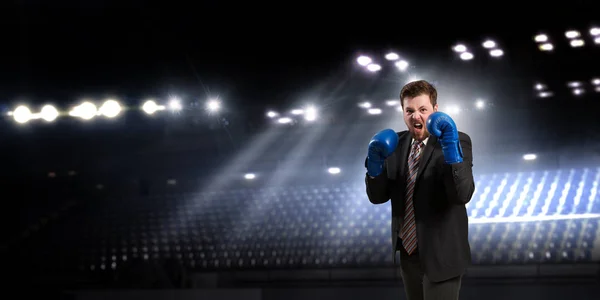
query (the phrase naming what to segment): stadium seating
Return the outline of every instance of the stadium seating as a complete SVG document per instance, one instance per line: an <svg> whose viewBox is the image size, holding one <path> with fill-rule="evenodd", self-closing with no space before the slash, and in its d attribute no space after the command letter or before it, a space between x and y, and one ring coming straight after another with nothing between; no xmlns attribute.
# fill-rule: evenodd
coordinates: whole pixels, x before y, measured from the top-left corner
<svg viewBox="0 0 600 300"><path fill-rule="evenodd" d="M363 182L346 182L342 184L317 184L310 186L296 186L231 189L190 194L165 195L107 200L88 204L73 217L49 229L36 241L39 251L32 255L43 261L55 263L56 268L67 268L75 265L82 269L95 271L117 269L133 260L177 259L186 267L200 270L254 268L312 268L386 266L391 265L390 204L374 205L367 200ZM593 261L593 248L600 231L600 197L597 192L600 179L600 167L517 173L476 175L476 192L467 207L470 218L470 238L474 264L507 264L581 262ZM43 245L58 246L54 251Z"/></svg>

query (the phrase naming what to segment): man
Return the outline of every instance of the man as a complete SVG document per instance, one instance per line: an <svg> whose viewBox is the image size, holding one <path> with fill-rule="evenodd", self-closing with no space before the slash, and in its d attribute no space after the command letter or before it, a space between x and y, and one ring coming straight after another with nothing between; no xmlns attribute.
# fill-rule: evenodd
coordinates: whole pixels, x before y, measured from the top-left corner
<svg viewBox="0 0 600 300"><path fill-rule="evenodd" d="M370 142L366 162L366 191L371 204L382 204L391 199L392 211L392 237L394 260L396 264L396 251L400 252L401 273L408 300L458 299L462 276L472 259L468 239L468 220L465 204L470 201L475 187L472 171L472 152L470 136L458 131L454 122L448 115L438 111L436 89L428 82L422 80L409 83L402 88L400 95L404 121L409 130L397 133L389 128L376 134Z"/></svg>

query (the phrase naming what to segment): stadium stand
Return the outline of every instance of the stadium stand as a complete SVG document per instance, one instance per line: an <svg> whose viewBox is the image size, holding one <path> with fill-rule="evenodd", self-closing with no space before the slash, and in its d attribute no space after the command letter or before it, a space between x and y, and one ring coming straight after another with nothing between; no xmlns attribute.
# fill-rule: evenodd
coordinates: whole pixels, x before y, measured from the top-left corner
<svg viewBox="0 0 600 300"><path fill-rule="evenodd" d="M248 188L184 194L167 194L128 198L117 197L83 204L67 217L30 238L28 258L44 270L99 272L117 271L129 265L131 261L176 261L182 268L199 271L265 269L298 269L364 267L388 267L392 265L389 205L373 205L366 199L363 184L354 182L339 184L323 184L300 186ZM600 167L480 175L476 177L477 189L468 208L470 219L470 238L474 265L494 265L597 262L600 257L600 198L597 187L600 180Z"/></svg>

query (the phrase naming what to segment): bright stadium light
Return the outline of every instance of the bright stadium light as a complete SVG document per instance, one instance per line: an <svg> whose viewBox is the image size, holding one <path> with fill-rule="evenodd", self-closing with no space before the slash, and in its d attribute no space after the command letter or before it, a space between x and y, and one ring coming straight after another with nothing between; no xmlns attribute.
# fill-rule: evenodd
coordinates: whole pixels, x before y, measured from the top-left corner
<svg viewBox="0 0 600 300"><path fill-rule="evenodd" d="M169 101L169 108L174 111L178 111L182 109L182 106L181 101L179 98L175 97L171 97Z"/></svg>
<svg viewBox="0 0 600 300"><path fill-rule="evenodd" d="M59 116L59 112L58 111L54 106L50 105L44 105L40 113L41 118L48 122L52 122L53 121Z"/></svg>
<svg viewBox="0 0 600 300"><path fill-rule="evenodd" d="M142 109L145 113L146 113L150 115L154 114L155 112L160 110L164 110L167 108L163 105L156 105L158 104L154 101L152 100L148 100L143 104Z"/></svg>
<svg viewBox="0 0 600 300"><path fill-rule="evenodd" d="M283 117L278 119L278 123L283 124L288 124L292 122L292 119L288 117Z"/></svg>
<svg viewBox="0 0 600 300"><path fill-rule="evenodd" d="M86 101L81 104L77 106L74 107L69 113L69 115L74 117L78 117L84 120L89 120L96 116L98 112L96 105L88 101Z"/></svg>
<svg viewBox="0 0 600 300"><path fill-rule="evenodd" d="M370 108L369 110L368 108L368 113L372 115L377 115L382 113L382 110L378 108Z"/></svg>
<svg viewBox="0 0 600 300"><path fill-rule="evenodd" d="M483 109L485 106L485 102L482 100L480 99L476 101L475 104L476 108L479 109Z"/></svg>
<svg viewBox="0 0 600 300"><path fill-rule="evenodd" d="M573 39L581 36L580 32L576 30L570 30L565 32L565 36L569 39Z"/></svg>
<svg viewBox="0 0 600 300"><path fill-rule="evenodd" d="M400 60L395 63L395 65L400 71L404 71L408 68L409 64L408 62L404 60Z"/></svg>
<svg viewBox="0 0 600 300"><path fill-rule="evenodd" d="M14 119L17 123L23 124L26 123L32 119L32 114L30 109L26 106L21 105L16 108L12 114Z"/></svg>
<svg viewBox="0 0 600 300"><path fill-rule="evenodd" d="M378 64L376 64L370 63L372 64L367 65L367 70L371 72L376 72L380 71L382 67Z"/></svg>
<svg viewBox="0 0 600 300"><path fill-rule="evenodd" d="M496 43L494 41L490 40L485 40L487 41L483 42L482 46L487 49L491 49L496 47Z"/></svg>
<svg viewBox="0 0 600 300"><path fill-rule="evenodd" d="M369 102L363 102L358 104L359 106L359 107L367 109L372 107L372 104Z"/></svg>
<svg viewBox="0 0 600 300"><path fill-rule="evenodd" d="M216 112L220 109L221 105L220 101L219 101L215 99L212 99L208 101L206 106L209 112Z"/></svg>
<svg viewBox="0 0 600 300"><path fill-rule="evenodd" d="M548 41L548 36L545 34L539 34L534 37L535 42L540 43L544 43Z"/></svg>
<svg viewBox="0 0 600 300"><path fill-rule="evenodd" d="M580 39L574 39L570 41L570 43L571 47L577 48L575 47L581 47L585 45L585 44L584 40Z"/></svg>
<svg viewBox="0 0 600 300"><path fill-rule="evenodd" d="M391 52L385 55L385 59L386 59L390 61L394 61L399 59L399 55L395 53Z"/></svg>
<svg viewBox="0 0 600 300"><path fill-rule="evenodd" d="M100 106L99 112L102 116L103 115L108 118L114 118L118 116L122 110L121 106L117 101L110 99L106 101L105 101L101 107Z"/></svg>
<svg viewBox="0 0 600 300"><path fill-rule="evenodd" d="M467 51L467 50L466 46L462 44L458 44L459 45L455 45L453 48L454 51L460 53Z"/></svg>
<svg viewBox="0 0 600 300"><path fill-rule="evenodd" d="M541 51L552 51L554 47L553 48L553 44L549 43L543 43L538 46Z"/></svg>
<svg viewBox="0 0 600 300"><path fill-rule="evenodd" d="M472 53L468 52L464 52L460 54L460 58L463 60L470 60L474 58L474 55Z"/></svg>
<svg viewBox="0 0 600 300"><path fill-rule="evenodd" d="M455 115L460 113L461 111L460 107L457 105L452 105L448 107L448 111L450 114L454 114Z"/></svg>
<svg viewBox="0 0 600 300"><path fill-rule="evenodd" d="M357 58L357 63L362 66L366 66L370 64L372 61L372 59L371 58L367 56L362 55Z"/></svg>
<svg viewBox="0 0 600 300"><path fill-rule="evenodd" d="M276 117L277 115L278 117L278 113L274 111L270 111L266 113L267 117L272 118Z"/></svg>
<svg viewBox="0 0 600 300"><path fill-rule="evenodd" d="M493 57L499 57L503 56L504 53L503 50L499 49L492 49L494 50L490 50L490 55Z"/></svg>
<svg viewBox="0 0 600 300"><path fill-rule="evenodd" d="M317 111L315 107L313 106L308 106L305 110L304 116L305 120L309 121L313 121L316 120L317 115Z"/></svg>
<svg viewBox="0 0 600 300"><path fill-rule="evenodd" d="M339 174L341 171L341 169L337 167L331 167L329 168L328 169L328 173L332 174L333 175Z"/></svg>

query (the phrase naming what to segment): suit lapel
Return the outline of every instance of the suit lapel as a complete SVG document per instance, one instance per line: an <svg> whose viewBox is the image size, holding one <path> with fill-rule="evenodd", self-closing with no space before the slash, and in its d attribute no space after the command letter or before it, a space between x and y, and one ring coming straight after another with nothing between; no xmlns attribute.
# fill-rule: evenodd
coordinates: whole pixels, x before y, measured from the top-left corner
<svg viewBox="0 0 600 300"><path fill-rule="evenodd" d="M424 149L419 162L418 174L415 180L417 184L421 175L427 166L432 156L433 152L434 149L437 143L437 139L434 135L430 135L429 139Z"/></svg>

